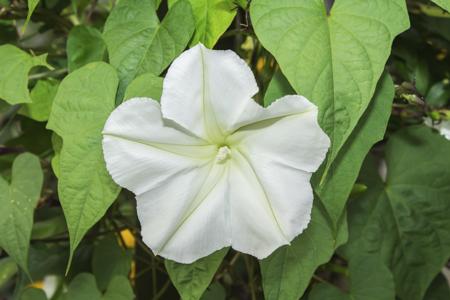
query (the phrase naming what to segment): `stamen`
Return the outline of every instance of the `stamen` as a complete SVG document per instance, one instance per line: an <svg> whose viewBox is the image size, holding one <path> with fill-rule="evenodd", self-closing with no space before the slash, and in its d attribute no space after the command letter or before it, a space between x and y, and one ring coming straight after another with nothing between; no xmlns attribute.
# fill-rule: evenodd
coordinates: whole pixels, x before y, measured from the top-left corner
<svg viewBox="0 0 450 300"><path fill-rule="evenodd" d="M216 157L216 162L218 163L222 163L226 161L230 156L231 155L231 151L229 147L227 146L223 146L219 148Z"/></svg>

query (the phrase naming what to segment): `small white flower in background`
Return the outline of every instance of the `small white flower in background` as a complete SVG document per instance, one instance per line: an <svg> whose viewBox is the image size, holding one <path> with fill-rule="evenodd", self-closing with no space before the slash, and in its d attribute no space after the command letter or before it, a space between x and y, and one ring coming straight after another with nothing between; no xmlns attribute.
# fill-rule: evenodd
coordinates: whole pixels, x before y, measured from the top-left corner
<svg viewBox="0 0 450 300"><path fill-rule="evenodd" d="M44 277L43 282L43 289L48 299L51 299L55 294L58 288L61 281L61 278L56 275L48 275Z"/></svg>
<svg viewBox="0 0 450 300"><path fill-rule="evenodd" d="M251 98L259 91L254 77L248 66L234 52L209 50L202 45L197 45L184 53L173 62L164 81L161 105L152 99L136 98L125 102L116 109L107 120L103 133L103 150L108 170L115 181L136 194L138 216L141 223L143 241L157 254L180 263L190 263L227 246L262 259L282 245L288 244L308 226L313 200L310 178L325 158L330 143L329 139L319 126L317 120L317 107L301 96L285 96L266 108L261 107Z"/></svg>
<svg viewBox="0 0 450 300"><path fill-rule="evenodd" d="M439 133L443 136L448 140L450 140L450 121L446 120L443 120L438 123L434 124L431 118L427 117L428 118L424 118L424 124L428 126L434 128L439 131Z"/></svg>

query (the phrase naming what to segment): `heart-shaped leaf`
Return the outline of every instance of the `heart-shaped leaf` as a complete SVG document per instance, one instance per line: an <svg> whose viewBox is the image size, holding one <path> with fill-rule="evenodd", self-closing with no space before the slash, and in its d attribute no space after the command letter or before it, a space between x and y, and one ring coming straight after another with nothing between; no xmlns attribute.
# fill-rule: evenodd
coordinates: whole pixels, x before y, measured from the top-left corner
<svg viewBox="0 0 450 300"><path fill-rule="evenodd" d="M174 262L169 260L165 260L165 267L171 279L181 296L182 300L194 300L199 299L208 287L213 277L223 260L229 249L225 248L218 251L191 264L183 264Z"/></svg>
<svg viewBox="0 0 450 300"><path fill-rule="evenodd" d="M322 283L315 285L309 295L308 300L390 300L395 299L395 289L392 275L390 271L383 263L378 255L360 255L352 258L349 263L350 287L349 292L345 293L339 290L337 287L327 283Z"/></svg>
<svg viewBox="0 0 450 300"><path fill-rule="evenodd" d="M106 51L106 46L101 33L96 28L82 25L71 28L67 41L67 51L68 65L69 73L89 63L97 61L101 61L104 59Z"/></svg>
<svg viewBox="0 0 450 300"><path fill-rule="evenodd" d="M381 254L383 260L393 272L397 294L400 299L417 300L422 299L429 285L448 260L450 256L450 220L447 215L450 210L449 196L450 192L450 142L431 129L424 126L414 126L402 130L391 136L386 148L387 177L385 183L378 174L376 164L365 163L360 181L369 187L364 194L350 202L349 211L349 242L344 249L346 256L350 257L362 254L375 255Z"/></svg>
<svg viewBox="0 0 450 300"><path fill-rule="evenodd" d="M28 273L28 254L30 239L33 223L33 219L34 209L40 196L43 182L43 175L40 163L38 157L29 153L19 155L14 161L12 168L12 179L10 185L4 178L0 177L0 204L1 208L0 225L0 248L3 248L16 262L24 271Z"/></svg>
<svg viewBox="0 0 450 300"><path fill-rule="evenodd" d="M57 93L47 127L57 133L64 140L58 157L56 170L58 177L58 192L67 222L71 243L71 256L87 230L91 227L103 216L107 209L116 198L120 189L111 179L104 162L101 143L102 139L101 134L105 121L115 106L115 96L118 84L118 79L114 68L105 63L97 62L85 66L68 75L61 83Z"/></svg>
<svg viewBox="0 0 450 300"><path fill-rule="evenodd" d="M126 86L137 76L148 72L158 76L169 64L177 56L185 49L194 31L194 20L190 3L186 0L179 0L169 11L161 23L157 17L153 0L126 0L118 3L107 19L103 35L109 52L110 63L117 68L120 80L118 98L121 102Z"/></svg>
<svg viewBox="0 0 450 300"><path fill-rule="evenodd" d="M311 222L305 231L291 242L291 245L281 247L268 257L260 262L265 299L270 300L296 300L301 297L308 285L317 267L328 261L334 252L335 248L346 241L346 223L342 224L341 229L337 235L334 234L326 215L319 202L315 201L313 206Z"/></svg>
<svg viewBox="0 0 450 300"><path fill-rule="evenodd" d="M189 0L191 4L195 20L195 32L190 44L195 45L200 42L204 44L206 47L211 48L215 45L220 37L227 29L229 27L235 16L237 11L236 6L231 0ZM169 0L169 6L180 0Z"/></svg>
<svg viewBox="0 0 450 300"><path fill-rule="evenodd" d="M24 104L18 112L32 119L40 122L47 121L49 117L53 101L56 95L59 84L59 81L48 79L50 80L39 80L31 91L30 95L33 102Z"/></svg>
<svg viewBox="0 0 450 300"><path fill-rule="evenodd" d="M301 1L297 0L253 0L251 7L251 17L257 35L261 42L276 58L288 80L298 93L305 96L319 106L319 122L333 142L328 155L327 167L329 167L343 145L350 135L369 103L390 52L391 45L395 36L409 27L409 20L404 0L373 0L369 1L337 0L328 15L324 0Z"/></svg>
<svg viewBox="0 0 450 300"><path fill-rule="evenodd" d="M356 127L344 145L329 169L328 175L320 186L321 171L314 174L312 182L316 193L318 194L335 225L341 216L365 158L367 154L374 144L383 139L391 112L392 102L394 98L394 86L392 80L389 75L385 74L380 80L373 98L369 106L358 123Z"/></svg>
<svg viewBox="0 0 450 300"><path fill-rule="evenodd" d="M28 103L32 102L29 94L28 85L28 74L31 68L38 66L46 66L51 68L46 62L47 55L45 54L38 56L32 56L16 47L8 44L0 46L0 65L2 69L0 73L0 98L11 104Z"/></svg>

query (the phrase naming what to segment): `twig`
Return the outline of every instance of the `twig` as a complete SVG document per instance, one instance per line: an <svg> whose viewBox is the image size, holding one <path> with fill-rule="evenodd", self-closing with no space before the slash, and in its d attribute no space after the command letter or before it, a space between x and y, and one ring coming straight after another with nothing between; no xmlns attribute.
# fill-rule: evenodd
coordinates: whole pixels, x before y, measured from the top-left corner
<svg viewBox="0 0 450 300"><path fill-rule="evenodd" d="M156 266L156 262L153 256L151 257L152 265L151 263L152 277L152 289L153 299L155 299L157 294L157 277Z"/></svg>
<svg viewBox="0 0 450 300"><path fill-rule="evenodd" d="M17 153L21 153L25 151L25 149L21 148L16 148L0 146L0 155L4 155Z"/></svg>
<svg viewBox="0 0 450 300"><path fill-rule="evenodd" d="M63 69L53 70L49 71L31 75L27 78L30 80L36 80L48 77L57 77L61 75L65 74L69 71L68 70L67 68L61 68Z"/></svg>
<svg viewBox="0 0 450 300"><path fill-rule="evenodd" d="M329 285L329 282L322 278L314 274L313 277L314 279L322 283L328 283Z"/></svg>
<svg viewBox="0 0 450 300"><path fill-rule="evenodd" d="M122 230L118 227L113 218L109 218L110 221L113 227L115 232L118 236L122 247L125 249L127 249L127 247L126 243L123 238L121 232Z"/></svg>
<svg viewBox="0 0 450 300"><path fill-rule="evenodd" d="M167 280L160 290L158 292L153 298L153 300L157 300L161 298L161 297L166 291L170 285L170 280Z"/></svg>
<svg viewBox="0 0 450 300"><path fill-rule="evenodd" d="M13 118L20 109L21 107L21 105L17 104L12 106L1 116L0 117L0 127L3 127L3 124Z"/></svg>
<svg viewBox="0 0 450 300"><path fill-rule="evenodd" d="M38 242L51 243L64 242L68 242L69 240L69 236L63 236L61 237L51 238L35 239L31 239L31 242ZM90 239L105 235L116 232L113 230L108 230L106 231L98 232L94 234L89 234L85 236L85 239ZM128 228L126 227L122 228L124 229Z"/></svg>
<svg viewBox="0 0 450 300"><path fill-rule="evenodd" d="M0 120L0 144L4 143L5 136L8 128L12 125L14 118L21 107L21 105L15 105L11 107L8 110ZM6 120L6 124L4 124L5 122Z"/></svg>
<svg viewBox="0 0 450 300"><path fill-rule="evenodd" d="M230 261L229 266L233 266L235 264L239 257L241 253L240 252L236 252L236 253Z"/></svg>
<svg viewBox="0 0 450 300"><path fill-rule="evenodd" d="M246 267L248 275L248 283L250 290L251 294L251 298L252 300L256 300L257 299L256 294L256 292L254 284L254 278L253 265L249 260L249 258L247 254L245 257L244 255L244 260Z"/></svg>
<svg viewBox="0 0 450 300"><path fill-rule="evenodd" d="M148 249L147 245L146 245L138 238L136 238L136 242L141 246L142 250L143 250L148 254L153 257L154 257L154 255L152 251Z"/></svg>
<svg viewBox="0 0 450 300"><path fill-rule="evenodd" d="M149 266L145 268L138 273L136 275L136 279L140 277L152 269L152 266Z"/></svg>
<svg viewBox="0 0 450 300"><path fill-rule="evenodd" d="M98 0L93 0L91 4L91 6L89 10L88 11L86 18L88 22L91 22L91 18L97 6L98 2Z"/></svg>

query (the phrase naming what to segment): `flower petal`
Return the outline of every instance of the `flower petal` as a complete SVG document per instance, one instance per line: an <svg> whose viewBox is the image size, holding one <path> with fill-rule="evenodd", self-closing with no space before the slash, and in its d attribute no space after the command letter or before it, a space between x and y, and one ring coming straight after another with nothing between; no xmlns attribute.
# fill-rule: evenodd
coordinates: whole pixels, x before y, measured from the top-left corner
<svg viewBox="0 0 450 300"><path fill-rule="evenodd" d="M214 164L217 147L205 144L204 140L194 137L178 128L176 124L166 122L162 120L159 104L155 101L148 99L136 98L123 103L111 114L104 128L103 149L108 170L116 182L136 194L138 215L142 228L143 241L155 252L166 258L185 263L190 263L217 250L230 245L229 212L226 194L228 184L226 180L227 164Z"/></svg>
<svg viewBox="0 0 450 300"><path fill-rule="evenodd" d="M307 172L283 165L264 156L255 155L251 158L235 149L232 153L233 160L229 178L231 188L230 192L232 237L232 247L236 250L253 255L260 259L265 258L282 245L289 244L292 239L303 231L309 223L313 200L313 193L309 182L311 174Z"/></svg>
<svg viewBox="0 0 450 300"><path fill-rule="evenodd" d="M273 103L269 108L265 109L255 103L250 103L234 121L235 131L225 142L231 147L232 165L230 172L230 191L232 238L232 247L237 250L251 254L261 259L271 254L276 248L289 243L306 228L309 222L313 201L313 193L310 182L311 174L317 169L324 159L330 143L329 139L319 126L317 120L317 107L301 96L286 96Z"/></svg>
<svg viewBox="0 0 450 300"><path fill-rule="evenodd" d="M215 143L221 143L224 134L231 130L235 116L239 115L248 102L253 102L251 97L259 91L253 74L247 64L232 51L225 51L209 50L200 44L183 53L172 64L165 77L161 102L163 116L176 122L201 137Z"/></svg>
<svg viewBox="0 0 450 300"><path fill-rule="evenodd" d="M182 263L191 263L197 260L231 244L231 232L229 222L229 206L227 194L228 186L226 179L228 170L226 164L212 164L204 168L198 173L177 174L167 185L159 187L137 197L137 210L142 229L141 230L144 242L157 254L169 259Z"/></svg>
<svg viewBox="0 0 450 300"><path fill-rule="evenodd" d="M241 117L236 119L235 126L239 127L227 140L228 143L236 147L244 154L249 157L254 157L255 153L260 157L264 157L280 164L308 172L315 172L325 158L328 149L330 145L330 140L320 127L317 120L317 107L302 96L285 96L272 104L272 105L265 109L255 103L248 105Z"/></svg>
<svg viewBox="0 0 450 300"><path fill-rule="evenodd" d="M103 150L107 168L115 182L138 195L163 184L176 174L195 170L205 166L216 153L216 147L207 144L202 140L182 131L173 124L169 127L163 122L158 102L143 98L135 98L124 103L114 110L106 122L103 132Z"/></svg>

